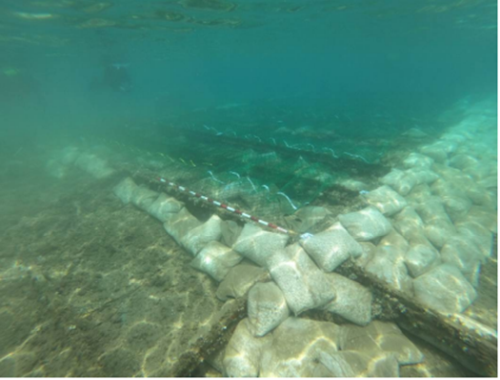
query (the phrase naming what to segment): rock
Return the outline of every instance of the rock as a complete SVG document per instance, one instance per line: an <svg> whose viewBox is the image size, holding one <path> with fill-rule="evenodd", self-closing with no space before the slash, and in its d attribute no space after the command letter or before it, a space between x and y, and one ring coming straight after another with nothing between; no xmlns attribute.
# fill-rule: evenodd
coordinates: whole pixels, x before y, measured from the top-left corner
<svg viewBox="0 0 500 380"><path fill-rule="evenodd" d="M268 261L272 255L279 251L283 250L289 238L287 235L265 231L253 223L246 223L244 228L233 247L233 249L245 257L251 260L262 267L267 267Z"/></svg>
<svg viewBox="0 0 500 380"><path fill-rule="evenodd" d="M255 337L260 337L265 335L276 327L289 316L289 310L283 294L279 287L273 282L257 283L251 289L248 296L248 328Z"/></svg>
<svg viewBox="0 0 500 380"><path fill-rule="evenodd" d="M271 341L271 335L261 338L257 338L252 335L248 329L248 319L243 319L238 325L227 345L224 356L223 363L226 376L233 377L258 377L260 370L260 363L263 352L266 351Z"/></svg>
<svg viewBox="0 0 500 380"><path fill-rule="evenodd" d="M269 273L264 269L256 266L244 263L241 263L230 269L228 273L220 284L216 292L217 298L225 302L229 298L237 298L245 295L248 291L255 283L269 281L270 277Z"/></svg>
<svg viewBox="0 0 500 380"><path fill-rule="evenodd" d="M392 190L389 186L382 186L374 190L373 190L362 196L369 205L373 206L379 210L383 214L389 216L394 214L398 212L404 208L407 204L406 200L400 195L396 191Z"/></svg>
<svg viewBox="0 0 500 380"><path fill-rule="evenodd" d="M401 331L396 324L387 322L374 321L365 327L352 326L344 326L341 333L340 346L342 350L350 350L365 353L371 356L380 356L380 353L391 354L395 355L398 363L402 365L411 364L417 364L422 362L424 358L420 351Z"/></svg>
<svg viewBox="0 0 500 380"><path fill-rule="evenodd" d="M457 268L448 264L442 264L430 270L413 281L416 300L424 306L436 311L447 314L460 313L464 311L475 300L477 295L472 285L468 282Z"/></svg>
<svg viewBox="0 0 500 380"><path fill-rule="evenodd" d="M232 267L240 263L243 257L228 247L216 241L212 241L205 245L203 249L198 254L191 262L190 265L196 269L208 274L218 282L222 281Z"/></svg>
<svg viewBox="0 0 500 380"><path fill-rule="evenodd" d="M350 257L359 257L362 253L362 248L349 234L340 224L336 224L334 227L310 237L300 240L300 244L313 259L319 267L328 272L332 271Z"/></svg>
<svg viewBox="0 0 500 380"><path fill-rule="evenodd" d="M209 243L215 241L219 241L221 237L221 226L222 222L220 218L214 213L206 222L199 226L192 229L185 234L181 239L181 243L186 249L189 252L195 257L201 249Z"/></svg>
<svg viewBox="0 0 500 380"><path fill-rule="evenodd" d="M327 274L327 277L336 293L336 298L322 308L340 316L349 321L359 325L367 325L371 320L371 315L372 295L371 291L358 283L335 273Z"/></svg>
<svg viewBox="0 0 500 380"><path fill-rule="evenodd" d="M306 310L320 307L335 298L335 293L326 277L325 273L318 269L303 249L298 244L294 244L287 247L285 250L277 252L271 259L269 265L269 270L274 281L278 284L284 295L289 308L297 315Z"/></svg>
<svg viewBox="0 0 500 380"><path fill-rule="evenodd" d="M360 211L341 215L339 217L340 222L355 239L361 241L367 241L386 235L391 231L392 227L390 223L379 211L372 207L368 207Z"/></svg>

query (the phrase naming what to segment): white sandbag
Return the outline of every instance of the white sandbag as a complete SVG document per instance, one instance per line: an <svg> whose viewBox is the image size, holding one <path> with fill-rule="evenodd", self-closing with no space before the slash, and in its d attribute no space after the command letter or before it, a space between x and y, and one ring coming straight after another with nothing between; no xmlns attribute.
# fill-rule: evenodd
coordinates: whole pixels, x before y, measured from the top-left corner
<svg viewBox="0 0 500 380"><path fill-rule="evenodd" d="M370 356L360 352L350 351L336 351L330 352L320 351L317 360L319 362L313 373L311 377L331 377L329 378L346 377L350 378L359 377L366 377L368 374L368 368L372 359ZM398 367L397 361L395 366Z"/></svg>
<svg viewBox="0 0 500 380"><path fill-rule="evenodd" d="M470 283L464 277L458 268L448 264L442 264L425 273L414 280L414 288L416 300L423 306L439 312L447 314L460 313L470 306L477 296L476 292Z"/></svg>
<svg viewBox="0 0 500 380"><path fill-rule="evenodd" d="M240 263L243 259L243 257L228 247L216 241L212 241L205 245L191 262L190 265L196 269L205 273L206 273L219 282L223 280L231 268Z"/></svg>
<svg viewBox="0 0 500 380"><path fill-rule="evenodd" d="M386 176L382 177L381 182L386 185L390 186L400 194L403 195L407 195L417 183L416 179L412 176L407 176L405 172L397 169L392 169Z"/></svg>
<svg viewBox="0 0 500 380"><path fill-rule="evenodd" d="M420 148L420 152L425 155L429 156L437 162L443 162L447 159L449 154L454 152L457 148L457 143L450 141L439 141L433 144L424 146Z"/></svg>
<svg viewBox="0 0 500 380"><path fill-rule="evenodd" d="M425 227L424 223L421 218L412 206L407 206L399 213L394 217L393 221L393 225L396 231L398 231L400 235L406 239L407 241L413 239L418 235L424 235L423 228Z"/></svg>
<svg viewBox="0 0 500 380"><path fill-rule="evenodd" d="M362 253L362 248L338 222L337 224L327 230L310 237L300 240L300 244L313 259L319 267L328 272L332 271L345 261L351 257L359 257Z"/></svg>
<svg viewBox="0 0 500 380"><path fill-rule="evenodd" d="M390 223L379 211L372 207L368 207L360 211L341 215L339 217L340 222L355 239L359 241L367 241L386 235L391 231L392 227Z"/></svg>
<svg viewBox="0 0 500 380"><path fill-rule="evenodd" d="M412 292L412 281L408 274L408 272L404 260L404 253L396 248L391 246L376 247L378 248L374 256L365 266L365 271L373 275L382 281L398 290L410 293Z"/></svg>
<svg viewBox="0 0 500 380"><path fill-rule="evenodd" d="M192 215L189 212L185 207L180 212L176 213L174 217L170 218L163 224L164 228L169 235L181 246L181 240L183 236L193 229L201 225L201 222Z"/></svg>
<svg viewBox="0 0 500 380"><path fill-rule="evenodd" d="M380 241L378 245L379 247L386 246L391 246L395 248L399 251L403 253L409 250L410 246L407 240L401 235L396 231L393 229L390 233L384 236Z"/></svg>
<svg viewBox="0 0 500 380"><path fill-rule="evenodd" d="M462 236L472 242L479 251L482 257L482 262L486 258L490 257L492 253L493 249L493 234L489 230L478 223L473 221L463 221L456 224L458 235Z"/></svg>
<svg viewBox="0 0 500 380"><path fill-rule="evenodd" d="M404 255L404 260L407 268L410 275L415 278L421 275L431 268L432 266L438 262L439 256L438 251L434 248L427 245L422 244L418 244L411 247Z"/></svg>
<svg viewBox="0 0 500 380"><path fill-rule="evenodd" d="M113 189L114 194L125 204L131 203L133 195L137 187L137 186L133 180L129 177L128 177L119 182Z"/></svg>
<svg viewBox="0 0 500 380"><path fill-rule="evenodd" d="M475 158L469 155L463 154L456 154L448 161L448 165L455 168L462 170L463 170L470 167L471 168L475 168L479 165L479 161Z"/></svg>
<svg viewBox="0 0 500 380"><path fill-rule="evenodd" d="M336 273L329 273L327 277L336 293L335 299L322 308L342 317L351 322L360 325L367 325L371 320L371 315L372 295L371 291L360 284Z"/></svg>
<svg viewBox="0 0 500 380"><path fill-rule="evenodd" d="M94 177L98 179L106 177L114 173L113 169L109 167L107 161L100 158L94 154L86 153L81 153L75 161L75 165L90 174Z"/></svg>
<svg viewBox="0 0 500 380"><path fill-rule="evenodd" d="M454 221L466 215L472 204L471 200L469 199L464 191L451 182L446 181L442 179L440 179L431 186L431 190L440 197L441 202L442 202L446 212L453 221Z"/></svg>
<svg viewBox="0 0 500 380"><path fill-rule="evenodd" d="M262 268L246 263L241 263L231 268L220 284L216 292L216 297L222 301L225 301L229 298L237 298L245 295L255 283L269 281L271 278L269 272Z"/></svg>
<svg viewBox="0 0 500 380"><path fill-rule="evenodd" d="M223 220L221 228L221 242L227 246L232 247L237 240L239 235L240 235L243 228L234 221L230 220Z"/></svg>
<svg viewBox="0 0 500 380"><path fill-rule="evenodd" d="M417 153L414 152L409 154L407 158L403 161L404 166L408 168L429 168L434 164L434 160L430 157Z"/></svg>
<svg viewBox="0 0 500 380"><path fill-rule="evenodd" d="M257 283L250 290L248 296L247 308L248 314L248 328L253 335L257 337L264 336L289 317L289 310L284 295L278 286L273 282Z"/></svg>
<svg viewBox="0 0 500 380"><path fill-rule="evenodd" d="M404 208L407 204L406 200L400 195L396 191L392 190L389 186L384 185L363 195L362 196L366 203L377 208L382 214L389 216L394 214L398 212Z"/></svg>
<svg viewBox="0 0 500 380"><path fill-rule="evenodd" d="M137 207L144 211L148 211L151 206L157 199L159 195L158 193L146 187L141 186L137 186L133 192L131 202Z"/></svg>
<svg viewBox="0 0 500 380"><path fill-rule="evenodd" d="M67 166L72 165L78 158L81 153L80 149L76 147L72 146L63 149L57 157L57 159L62 165Z"/></svg>
<svg viewBox="0 0 500 380"><path fill-rule="evenodd" d="M273 339L270 347L262 357L260 377L308 377L312 376L314 372L314 368L317 364L317 358L321 352L336 352L338 346L337 341L339 337L339 326L329 322L322 322L305 319L289 317L272 332Z"/></svg>
<svg viewBox="0 0 500 380"><path fill-rule="evenodd" d="M274 281L278 284L284 295L289 308L297 315L304 311L320 307L335 298L335 293L326 277L326 274L319 269L309 257L302 247L295 243L289 246L285 249L274 254L269 261L269 270Z"/></svg>
<svg viewBox="0 0 500 380"><path fill-rule="evenodd" d="M164 223L182 210L183 204L172 197L168 197L165 193L160 193L156 200L148 207L147 212L152 216Z"/></svg>
<svg viewBox="0 0 500 380"><path fill-rule="evenodd" d="M443 246L441 250L441 260L445 263L452 265L458 268L467 279L471 280L472 286L477 286L477 278L480 265L479 265L484 258L479 248L473 240L461 235L456 235L448 238Z"/></svg>
<svg viewBox="0 0 500 380"><path fill-rule="evenodd" d="M416 208L422 203L426 202L428 198L432 196L432 192L428 184L421 184L415 186L408 195L404 196L409 206Z"/></svg>
<svg viewBox="0 0 500 380"><path fill-rule="evenodd" d="M375 254L376 250L376 246L373 243L369 242L361 242L359 243L362 249L362 255L355 259L356 264L363 267L372 259Z"/></svg>
<svg viewBox="0 0 500 380"><path fill-rule="evenodd" d="M260 227L252 223L246 223L236 242L233 246L234 250L262 267L267 267L268 261L272 255L276 252L284 249L286 244L289 239L288 235L274 233L262 230Z"/></svg>
<svg viewBox="0 0 500 380"><path fill-rule="evenodd" d="M403 172L397 171L397 174L392 177L391 176L392 180L384 177L382 182L387 184L397 191L400 195L406 195L410 193L414 187L423 184L428 184L433 182L439 178L437 174L433 172L429 169L424 169L412 168L414 169L409 169ZM393 171L396 171L394 168Z"/></svg>
<svg viewBox="0 0 500 380"><path fill-rule="evenodd" d="M262 355L267 349L271 341L271 335L259 338L254 337L248 329L248 320L244 319L240 321L226 347L223 362L225 375L231 377L258 377L260 369L260 363Z"/></svg>
<svg viewBox="0 0 500 380"><path fill-rule="evenodd" d="M352 325L344 326L341 331L340 347L342 351L349 350L361 352L375 356L379 353L394 354L399 364L404 365L421 363L424 357L420 350L408 339L394 323L377 321L373 321L367 327L360 327Z"/></svg>
<svg viewBox="0 0 500 380"><path fill-rule="evenodd" d="M286 226L291 229L295 231L304 232L309 231L312 227L321 222L328 216L332 213L325 208L317 206L307 206L302 208L301 208L292 215L289 215L285 217Z"/></svg>
<svg viewBox="0 0 500 380"><path fill-rule="evenodd" d="M344 187L349 190L358 192L361 191L366 190L368 189L368 185L366 183L350 178L346 179L344 179L337 181L338 185Z"/></svg>
<svg viewBox="0 0 500 380"><path fill-rule="evenodd" d="M453 224L449 220L443 219L438 219L431 222L424 227L424 235L436 248L440 249L445 243L447 238L457 233L456 229Z"/></svg>
<svg viewBox="0 0 500 380"><path fill-rule="evenodd" d="M447 214L441 201L438 197L433 196L429 198L424 202L420 203L417 207L416 210L424 222L425 224L424 233L428 240L438 248L442 247L447 237L456 234L456 229Z"/></svg>
<svg viewBox="0 0 500 380"><path fill-rule="evenodd" d="M497 233L497 214L496 210L494 210L481 206L472 206L466 216L459 222L472 222L477 223L486 228L493 233Z"/></svg>
<svg viewBox="0 0 500 380"><path fill-rule="evenodd" d="M181 243L186 249L189 252L195 257L201 250L201 249L209 243L215 241L219 241L221 237L221 225L222 221L215 213L206 222L201 225L190 230L181 238Z"/></svg>

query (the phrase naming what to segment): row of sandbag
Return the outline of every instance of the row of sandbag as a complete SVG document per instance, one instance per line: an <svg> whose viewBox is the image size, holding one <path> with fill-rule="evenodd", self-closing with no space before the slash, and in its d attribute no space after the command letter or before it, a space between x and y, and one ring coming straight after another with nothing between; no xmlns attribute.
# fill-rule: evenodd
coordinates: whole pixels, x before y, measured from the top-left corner
<svg viewBox="0 0 500 380"><path fill-rule="evenodd" d="M404 336L395 324L375 321L364 327L352 325L340 325L330 322L324 322L288 316L275 330L263 337L256 337L252 334L250 318L240 321L226 348L209 362L221 372L231 377L399 377L399 365L419 364L424 358L421 352L409 339Z"/></svg>
<svg viewBox="0 0 500 380"><path fill-rule="evenodd" d="M50 175L56 178L63 178L75 167L84 171L98 179L107 177L115 172L109 165L107 161L94 152L88 151L84 151L76 147L71 146L56 152L46 163L46 169Z"/></svg>
<svg viewBox="0 0 500 380"><path fill-rule="evenodd" d="M242 229L230 221L222 221L216 214L203 223L190 214L183 204L171 197L137 185L130 178L126 178L115 187L114 192L124 203L131 203L163 222L165 230L194 257L191 266L208 274L220 283L217 293L218 298L225 300L243 295L258 281L273 281L275 292L268 292L282 296L273 298L274 307L264 308L260 306L259 301L266 302L265 292L261 292L262 296L249 298L255 300L256 308L249 305L249 309L259 310L258 316L254 318L256 335L263 335L272 329L289 314L289 308L296 316L306 310L323 307L355 323L365 325L370 322L372 297L370 292L355 282L336 274L328 274L319 269L300 244L287 245L289 236L265 231L253 223L247 223ZM360 248L344 229L340 227L335 234L345 240L342 250L345 254L357 256L361 254ZM252 265L249 261L259 266Z"/></svg>
<svg viewBox="0 0 500 380"><path fill-rule="evenodd" d="M167 232L194 257L192 265L221 282L216 294L222 301L248 293L248 316L239 324L228 345L212 364L227 376L335 376L399 376L399 365L419 363L423 360L423 354L392 324L370 323L372 296L368 290L357 283L335 273L326 273L318 268L300 244L287 245L288 236L264 231L254 224L246 224L237 237L233 236L232 249L225 244L230 239L221 236L225 222L214 216L204 223L199 222L175 199L137 185L128 177L115 187L115 194L125 203L131 203L162 221ZM364 327L341 327L331 323L313 321L290 316L290 310L296 315L306 310L321 306ZM343 228L338 225L330 231L344 242L343 250L356 257L362 257L362 249ZM302 243L310 253L322 248L318 241L309 240ZM256 266L246 262L240 263L245 258L261 266Z"/></svg>
<svg viewBox="0 0 500 380"><path fill-rule="evenodd" d="M437 142L421 148L421 152L426 152L432 156L427 156L420 153L411 153L403 162L404 169L394 169L380 180L384 185L369 192L364 191L362 195L366 203L388 218L389 224L379 218L380 233L369 234L368 225L359 224L359 231L347 228L359 240L373 240L378 246L367 243L363 244L370 256L365 263L365 269L396 288L414 292L418 300L427 307L446 313L462 312L475 298L476 294L473 288L478 286L480 267L492 253L493 233L497 231L496 210L496 152L488 149L488 145L478 143L478 131L474 123L468 122L451 129ZM484 128L483 138L487 139L492 132L491 128ZM371 221L377 220L372 214Z"/></svg>

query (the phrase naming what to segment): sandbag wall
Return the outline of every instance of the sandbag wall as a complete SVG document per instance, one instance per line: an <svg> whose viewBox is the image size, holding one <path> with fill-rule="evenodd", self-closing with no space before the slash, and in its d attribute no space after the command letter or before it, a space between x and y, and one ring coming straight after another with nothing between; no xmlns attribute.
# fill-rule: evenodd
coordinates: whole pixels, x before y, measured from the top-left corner
<svg viewBox="0 0 500 380"><path fill-rule="evenodd" d="M166 231L194 257L191 266L206 273L220 283L216 296L223 301L244 296L248 291L248 317L240 322L222 357L216 358L213 364L223 373L230 376L347 376L398 376L400 364L414 364L423 361L423 355L401 332L393 323L371 322L372 297L369 290L346 277L321 271L299 243L287 245L289 236L265 231L250 222L241 229L234 222L222 221L216 214L202 224L179 202L163 193L159 194L145 187L138 186L128 177L116 186L115 193L124 203L131 203L152 215L163 223ZM326 234L340 245L341 256L345 258L362 256L362 247L337 223ZM302 312L316 308L325 308L360 326L340 326L330 322L320 322L297 318ZM309 250L320 255L329 241L321 238L304 241ZM369 344L379 338L383 344ZM304 348L311 352L304 356ZM284 346L282 340L290 342Z"/></svg>
<svg viewBox="0 0 500 380"><path fill-rule="evenodd" d="M114 192L126 203L131 202L162 221L167 232L193 256L192 266L207 273L220 283L217 295L222 301L248 293L248 318L240 323L223 356L215 363L224 374L235 376L320 376L395 375L399 364L417 363L423 359L417 349L399 334L397 340L412 353L412 359L398 359L396 354L378 347L368 352L346 348L341 338L349 327L297 318L305 310L326 309L359 326L357 334L364 348L375 331L383 332L379 322L370 323L372 297L370 291L352 280L331 272L349 259L382 282L414 299L423 306L446 316L459 315L475 300L480 268L492 252L492 235L496 230L496 175L495 152L476 142L481 129L471 130L471 123L463 123L447 132L437 143L420 148L420 153L412 153L402 162L402 166L381 179L380 187L362 194L367 205L366 209L338 216L338 222L323 232L289 245L287 236L264 231L254 224L246 224L241 232L236 224L222 220L215 215L202 224L174 199L137 186L128 178L119 184ZM280 348L287 335L305 336L286 345L286 351ZM316 347L318 339L328 341L328 348ZM375 369L369 366L375 362L388 364ZM391 324L393 332L399 329Z"/></svg>

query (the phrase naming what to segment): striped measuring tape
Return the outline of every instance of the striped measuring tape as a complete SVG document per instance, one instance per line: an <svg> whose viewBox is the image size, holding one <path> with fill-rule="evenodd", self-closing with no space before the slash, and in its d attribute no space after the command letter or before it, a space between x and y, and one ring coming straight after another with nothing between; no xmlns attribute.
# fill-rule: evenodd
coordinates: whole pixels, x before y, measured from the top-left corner
<svg viewBox="0 0 500 380"><path fill-rule="evenodd" d="M228 205L217 201L181 186L167 180L161 177L155 178L160 182L195 197L200 199L208 203L216 206L238 215L244 218L248 219L265 226L285 234L295 235L298 234L294 231L286 229L269 222L263 220L257 217L248 214L232 207Z"/></svg>

